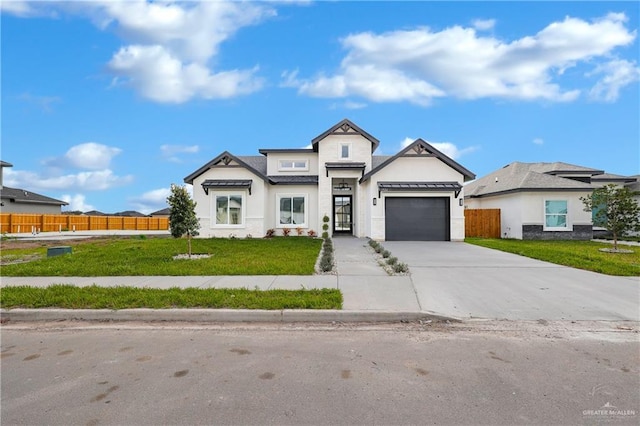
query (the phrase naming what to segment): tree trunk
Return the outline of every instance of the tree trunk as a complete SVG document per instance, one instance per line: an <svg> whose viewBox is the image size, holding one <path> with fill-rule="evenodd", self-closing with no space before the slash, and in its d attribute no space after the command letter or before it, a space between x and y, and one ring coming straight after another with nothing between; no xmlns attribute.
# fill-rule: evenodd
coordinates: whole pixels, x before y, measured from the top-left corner
<svg viewBox="0 0 640 426"><path fill-rule="evenodd" d="M617 252L618 246L617 242L618 240L617 233L614 229L613 233L614 243L613 247Z"/></svg>
<svg viewBox="0 0 640 426"><path fill-rule="evenodd" d="M188 257L191 258L191 234L189 233L187 234L188 242Z"/></svg>

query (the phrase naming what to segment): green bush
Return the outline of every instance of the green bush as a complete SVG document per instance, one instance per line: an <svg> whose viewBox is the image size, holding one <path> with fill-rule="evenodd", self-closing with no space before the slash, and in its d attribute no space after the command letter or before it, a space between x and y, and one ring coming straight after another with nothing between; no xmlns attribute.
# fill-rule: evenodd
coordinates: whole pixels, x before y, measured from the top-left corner
<svg viewBox="0 0 640 426"><path fill-rule="evenodd" d="M368 242L369 245L373 248L377 247L380 244L377 241L373 240L370 239Z"/></svg>
<svg viewBox="0 0 640 426"><path fill-rule="evenodd" d="M392 266L396 264L398 261L397 257L390 256L387 260L386 259L387 264Z"/></svg>
<svg viewBox="0 0 640 426"><path fill-rule="evenodd" d="M381 253L384 249L381 245L378 245L374 247L375 252L377 253Z"/></svg>
<svg viewBox="0 0 640 426"><path fill-rule="evenodd" d="M393 266L394 272L399 273L404 273L408 271L408 265L404 263L400 262L401 263L398 263Z"/></svg>
<svg viewBox="0 0 640 426"><path fill-rule="evenodd" d="M391 252L387 250L383 250L381 253L384 259L385 258L389 258L391 254Z"/></svg>
<svg viewBox="0 0 640 426"><path fill-rule="evenodd" d="M329 236L327 231L324 231L322 234L322 238L326 240L326 238L327 240Z"/></svg>
<svg viewBox="0 0 640 426"><path fill-rule="evenodd" d="M326 215L325 215L322 220L323 220L324 223L328 223L330 220L330 218Z"/></svg>

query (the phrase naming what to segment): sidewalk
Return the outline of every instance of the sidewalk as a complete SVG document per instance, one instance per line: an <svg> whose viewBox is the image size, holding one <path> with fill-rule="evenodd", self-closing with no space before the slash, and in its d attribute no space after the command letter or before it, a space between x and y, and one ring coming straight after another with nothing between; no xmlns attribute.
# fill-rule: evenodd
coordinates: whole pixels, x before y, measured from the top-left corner
<svg viewBox="0 0 640 426"><path fill-rule="evenodd" d="M2 312L2 316L14 320L53 320L60 319L168 321L179 320L204 321L281 321L285 322L368 321L388 321L430 319L453 319L422 310L410 276L389 276L378 263L373 252L368 246L366 239L345 236L333 238L337 271L335 275L289 276L135 276L113 277L1 277L0 287L23 285L45 287L54 284L72 284L78 286L122 286L164 288L176 287L219 288L244 288L264 290L277 289L302 289L336 288L341 290L343 295L343 307L342 311L318 310L294 310L272 311L240 310L177 309L152 310L140 309L114 311L106 310L69 310L51 309L29 310L14 309Z"/></svg>

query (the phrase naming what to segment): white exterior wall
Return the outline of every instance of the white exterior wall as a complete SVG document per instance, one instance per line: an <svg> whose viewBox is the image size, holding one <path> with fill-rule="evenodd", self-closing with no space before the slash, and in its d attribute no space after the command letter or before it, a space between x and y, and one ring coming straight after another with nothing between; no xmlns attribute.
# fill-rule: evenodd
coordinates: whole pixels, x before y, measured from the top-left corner
<svg viewBox="0 0 640 426"><path fill-rule="evenodd" d="M278 175L318 175L318 154L314 152L310 152L308 153L268 153L267 158L267 176ZM307 171L297 170L287 170L283 171L279 170L279 160L307 160L309 167Z"/></svg>
<svg viewBox="0 0 640 426"><path fill-rule="evenodd" d="M501 237L506 238L522 239L522 225L544 225L545 207L545 200L567 200L568 213L567 218L569 229L574 225L588 225L592 223L591 213L583 211L583 204L580 198L585 196L590 192L558 192L551 191L547 192L518 192L497 196L478 198L472 198L465 200L467 208L474 209L492 209L497 208L501 210Z"/></svg>
<svg viewBox="0 0 640 426"><path fill-rule="evenodd" d="M304 231L305 236L309 230L315 231L317 235L321 235L321 226L319 225L321 218L318 217L318 188L314 185L270 185L266 201L263 207L265 210L265 230L270 229L276 230L276 235L282 235L282 228L287 227L292 229L290 236L297 236L296 229L298 225L292 225L288 226L279 224L278 210L278 195L293 195L297 196L302 195L306 196L307 201L307 205L305 206L307 218L307 226L301 227Z"/></svg>
<svg viewBox="0 0 640 426"><path fill-rule="evenodd" d="M371 227L368 235L374 240L385 240L385 205L384 198L389 197L450 197L450 241L463 241L465 236L464 221L464 206L460 206L458 200L464 197L463 190L456 199L453 192L382 192L376 206L372 206L373 198L378 198L378 182L393 181L425 181L425 170L428 170L428 181L454 181L462 184L464 176L438 159L416 156L415 158L409 157L400 157L372 176L367 187L368 194L364 198L369 202Z"/></svg>
<svg viewBox="0 0 640 426"><path fill-rule="evenodd" d="M469 198L465 200L466 207L470 209L500 209L501 227L501 238L507 238L522 239L522 211L524 203L521 197L522 193L512 193L503 195L484 198Z"/></svg>
<svg viewBox="0 0 640 426"><path fill-rule="evenodd" d="M256 237L261 237L265 235L264 208L267 190L264 180L243 167L217 167L208 170L193 180L193 197L196 202L196 213L201 225L199 237L205 238L216 237L227 238L232 234L237 237L245 237L249 235ZM216 194L243 194L243 213L244 223L240 225L215 225L215 198ZM249 179L253 180L250 195L248 189L228 189L224 188L216 189L210 188L208 196L200 184L208 179Z"/></svg>
<svg viewBox="0 0 640 426"><path fill-rule="evenodd" d="M322 218L325 214L331 218L331 220L328 232L330 237L332 233L333 221L332 215L333 207L332 178L352 178L356 177L359 179L362 175L361 171L347 170L333 170L329 172L329 177L326 176L325 163L330 162L362 162L366 163L366 171L371 170L371 157L372 143L361 135L330 135L318 142L318 174L319 178L318 189L318 218ZM366 213L361 204L362 198L359 193L360 185L356 185L355 190L357 191L353 194L354 210L356 221L354 225L355 236L364 236L364 229L363 222L367 220L360 215ZM343 143L351 143L351 158L347 159L340 159L338 153L339 146ZM321 229L319 235L323 232Z"/></svg>

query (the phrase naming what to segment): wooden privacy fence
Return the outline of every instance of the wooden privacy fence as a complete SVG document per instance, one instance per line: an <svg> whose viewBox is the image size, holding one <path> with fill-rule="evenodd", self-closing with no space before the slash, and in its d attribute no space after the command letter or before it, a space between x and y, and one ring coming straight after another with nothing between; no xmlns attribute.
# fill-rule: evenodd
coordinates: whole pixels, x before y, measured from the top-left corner
<svg viewBox="0 0 640 426"><path fill-rule="evenodd" d="M465 219L465 237L471 237L494 238L501 238L501 226L500 209L464 209Z"/></svg>
<svg viewBox="0 0 640 426"><path fill-rule="evenodd" d="M97 216L69 215L16 214L10 213L0 214L0 232L13 233L48 232L71 231L104 230L165 230L169 229L168 218L150 217Z"/></svg>

